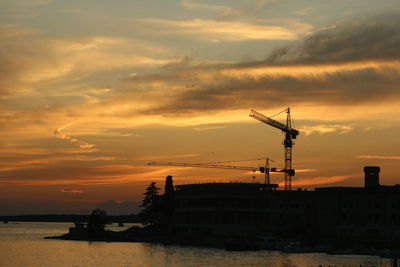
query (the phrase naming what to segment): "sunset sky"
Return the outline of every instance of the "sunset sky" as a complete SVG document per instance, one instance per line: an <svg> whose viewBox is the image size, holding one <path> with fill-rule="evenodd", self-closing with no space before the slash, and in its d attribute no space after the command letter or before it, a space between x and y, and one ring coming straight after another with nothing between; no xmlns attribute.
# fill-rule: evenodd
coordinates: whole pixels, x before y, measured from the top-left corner
<svg viewBox="0 0 400 267"><path fill-rule="evenodd" d="M165 175L173 175L175 184L214 181L252 181L253 173L232 170L147 166L148 161L165 161L203 163L268 157L274 160L273 167L283 168L283 134L279 131L248 116L251 108L270 117L290 106L296 129L301 132L293 149L293 166L298 171L293 181L294 187L312 188L327 186L363 186L363 167L367 165L381 166L381 185L399 184L400 140L400 6L399 0L261 0L257 1L165 0L143 1L129 0L0 0L0 155L0 215L35 213L88 213L91 209L109 204L134 206L141 201L145 187L153 180L163 188ZM263 160L239 163L245 166L262 166ZM283 174L273 174L272 181L282 184ZM263 182L263 174L256 174L256 181ZM284 113L274 119L285 121Z"/></svg>

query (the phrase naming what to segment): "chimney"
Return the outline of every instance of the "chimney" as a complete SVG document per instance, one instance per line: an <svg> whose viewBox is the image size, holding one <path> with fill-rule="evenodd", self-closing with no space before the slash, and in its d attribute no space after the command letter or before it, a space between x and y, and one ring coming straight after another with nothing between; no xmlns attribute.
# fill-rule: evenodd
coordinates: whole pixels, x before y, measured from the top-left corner
<svg viewBox="0 0 400 267"><path fill-rule="evenodd" d="M380 167L376 166L366 166L365 168L364 166L365 180L365 188L375 188L380 186L379 181L379 177Z"/></svg>

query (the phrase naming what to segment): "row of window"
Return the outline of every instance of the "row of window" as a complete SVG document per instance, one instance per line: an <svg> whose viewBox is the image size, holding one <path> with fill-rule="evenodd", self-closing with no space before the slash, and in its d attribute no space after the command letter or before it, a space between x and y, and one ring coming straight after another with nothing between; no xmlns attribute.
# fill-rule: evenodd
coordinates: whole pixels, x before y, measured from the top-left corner
<svg viewBox="0 0 400 267"><path fill-rule="evenodd" d="M297 203L293 202L286 202L278 204L272 200L255 198L253 199L244 199L214 198L198 198L194 199L181 199L176 201L176 207L179 208L262 208L266 209L270 208L291 209L298 209L302 206Z"/></svg>
<svg viewBox="0 0 400 267"><path fill-rule="evenodd" d="M273 215L269 213L253 212L178 212L175 216L175 223L194 224L245 224L262 225L266 225L271 224L278 219L280 220L276 222L284 223L288 224L298 222L301 218L297 215L283 215L278 218L274 219Z"/></svg>
<svg viewBox="0 0 400 267"><path fill-rule="evenodd" d="M338 207L344 209L352 209L356 208L365 207L369 209L378 209L385 206L384 203L376 201L370 201L366 203L362 202L357 204L355 204L352 202L340 202L338 203ZM400 201L393 201L388 205L393 209L399 209L400 211Z"/></svg>
<svg viewBox="0 0 400 267"><path fill-rule="evenodd" d="M360 217L353 214L349 214L343 213L338 217L337 221L338 223L343 222L354 222L352 223L359 222L376 223L380 223L381 221L382 216L381 216L378 214L367 214L366 217ZM392 214L392 215L389 220L393 223L400 223L400 215L398 214Z"/></svg>

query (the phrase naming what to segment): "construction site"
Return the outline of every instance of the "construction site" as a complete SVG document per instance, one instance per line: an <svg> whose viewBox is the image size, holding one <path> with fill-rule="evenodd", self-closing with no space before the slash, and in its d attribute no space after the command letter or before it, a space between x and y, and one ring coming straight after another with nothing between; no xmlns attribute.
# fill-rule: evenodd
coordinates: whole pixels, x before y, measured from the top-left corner
<svg viewBox="0 0 400 267"><path fill-rule="evenodd" d="M292 165L294 139L301 133L292 127L292 122L289 107L286 111L286 123L282 123L253 110L250 111L250 117L282 131L284 138L282 143L284 148L284 168L270 167L270 160L265 157L265 165L256 168L247 166L225 165L218 163L150 162L148 165L231 169L236 170L243 170L264 173L264 183L204 183L175 185L174 190L174 211L169 219L170 231L176 235L201 237L216 235L259 235L290 239L314 241L339 244L352 247L358 244L385 247L400 247L400 185L386 186L380 184L380 166L364 166L364 185L357 187L324 187L313 190L306 190L302 189L292 190L292 179L296 172ZM284 188L279 188L278 184L270 182L270 172L278 172L284 175Z"/></svg>

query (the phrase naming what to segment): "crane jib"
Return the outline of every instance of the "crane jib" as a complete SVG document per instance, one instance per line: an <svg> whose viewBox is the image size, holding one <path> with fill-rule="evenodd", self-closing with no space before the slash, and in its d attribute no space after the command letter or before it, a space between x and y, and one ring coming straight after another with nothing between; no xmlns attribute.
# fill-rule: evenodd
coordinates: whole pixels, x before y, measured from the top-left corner
<svg viewBox="0 0 400 267"><path fill-rule="evenodd" d="M300 132L294 129L291 129L286 125L278 121L272 119L254 110L251 110L249 116L262 122L279 129L286 133L289 132L294 140L296 137L299 133Z"/></svg>

